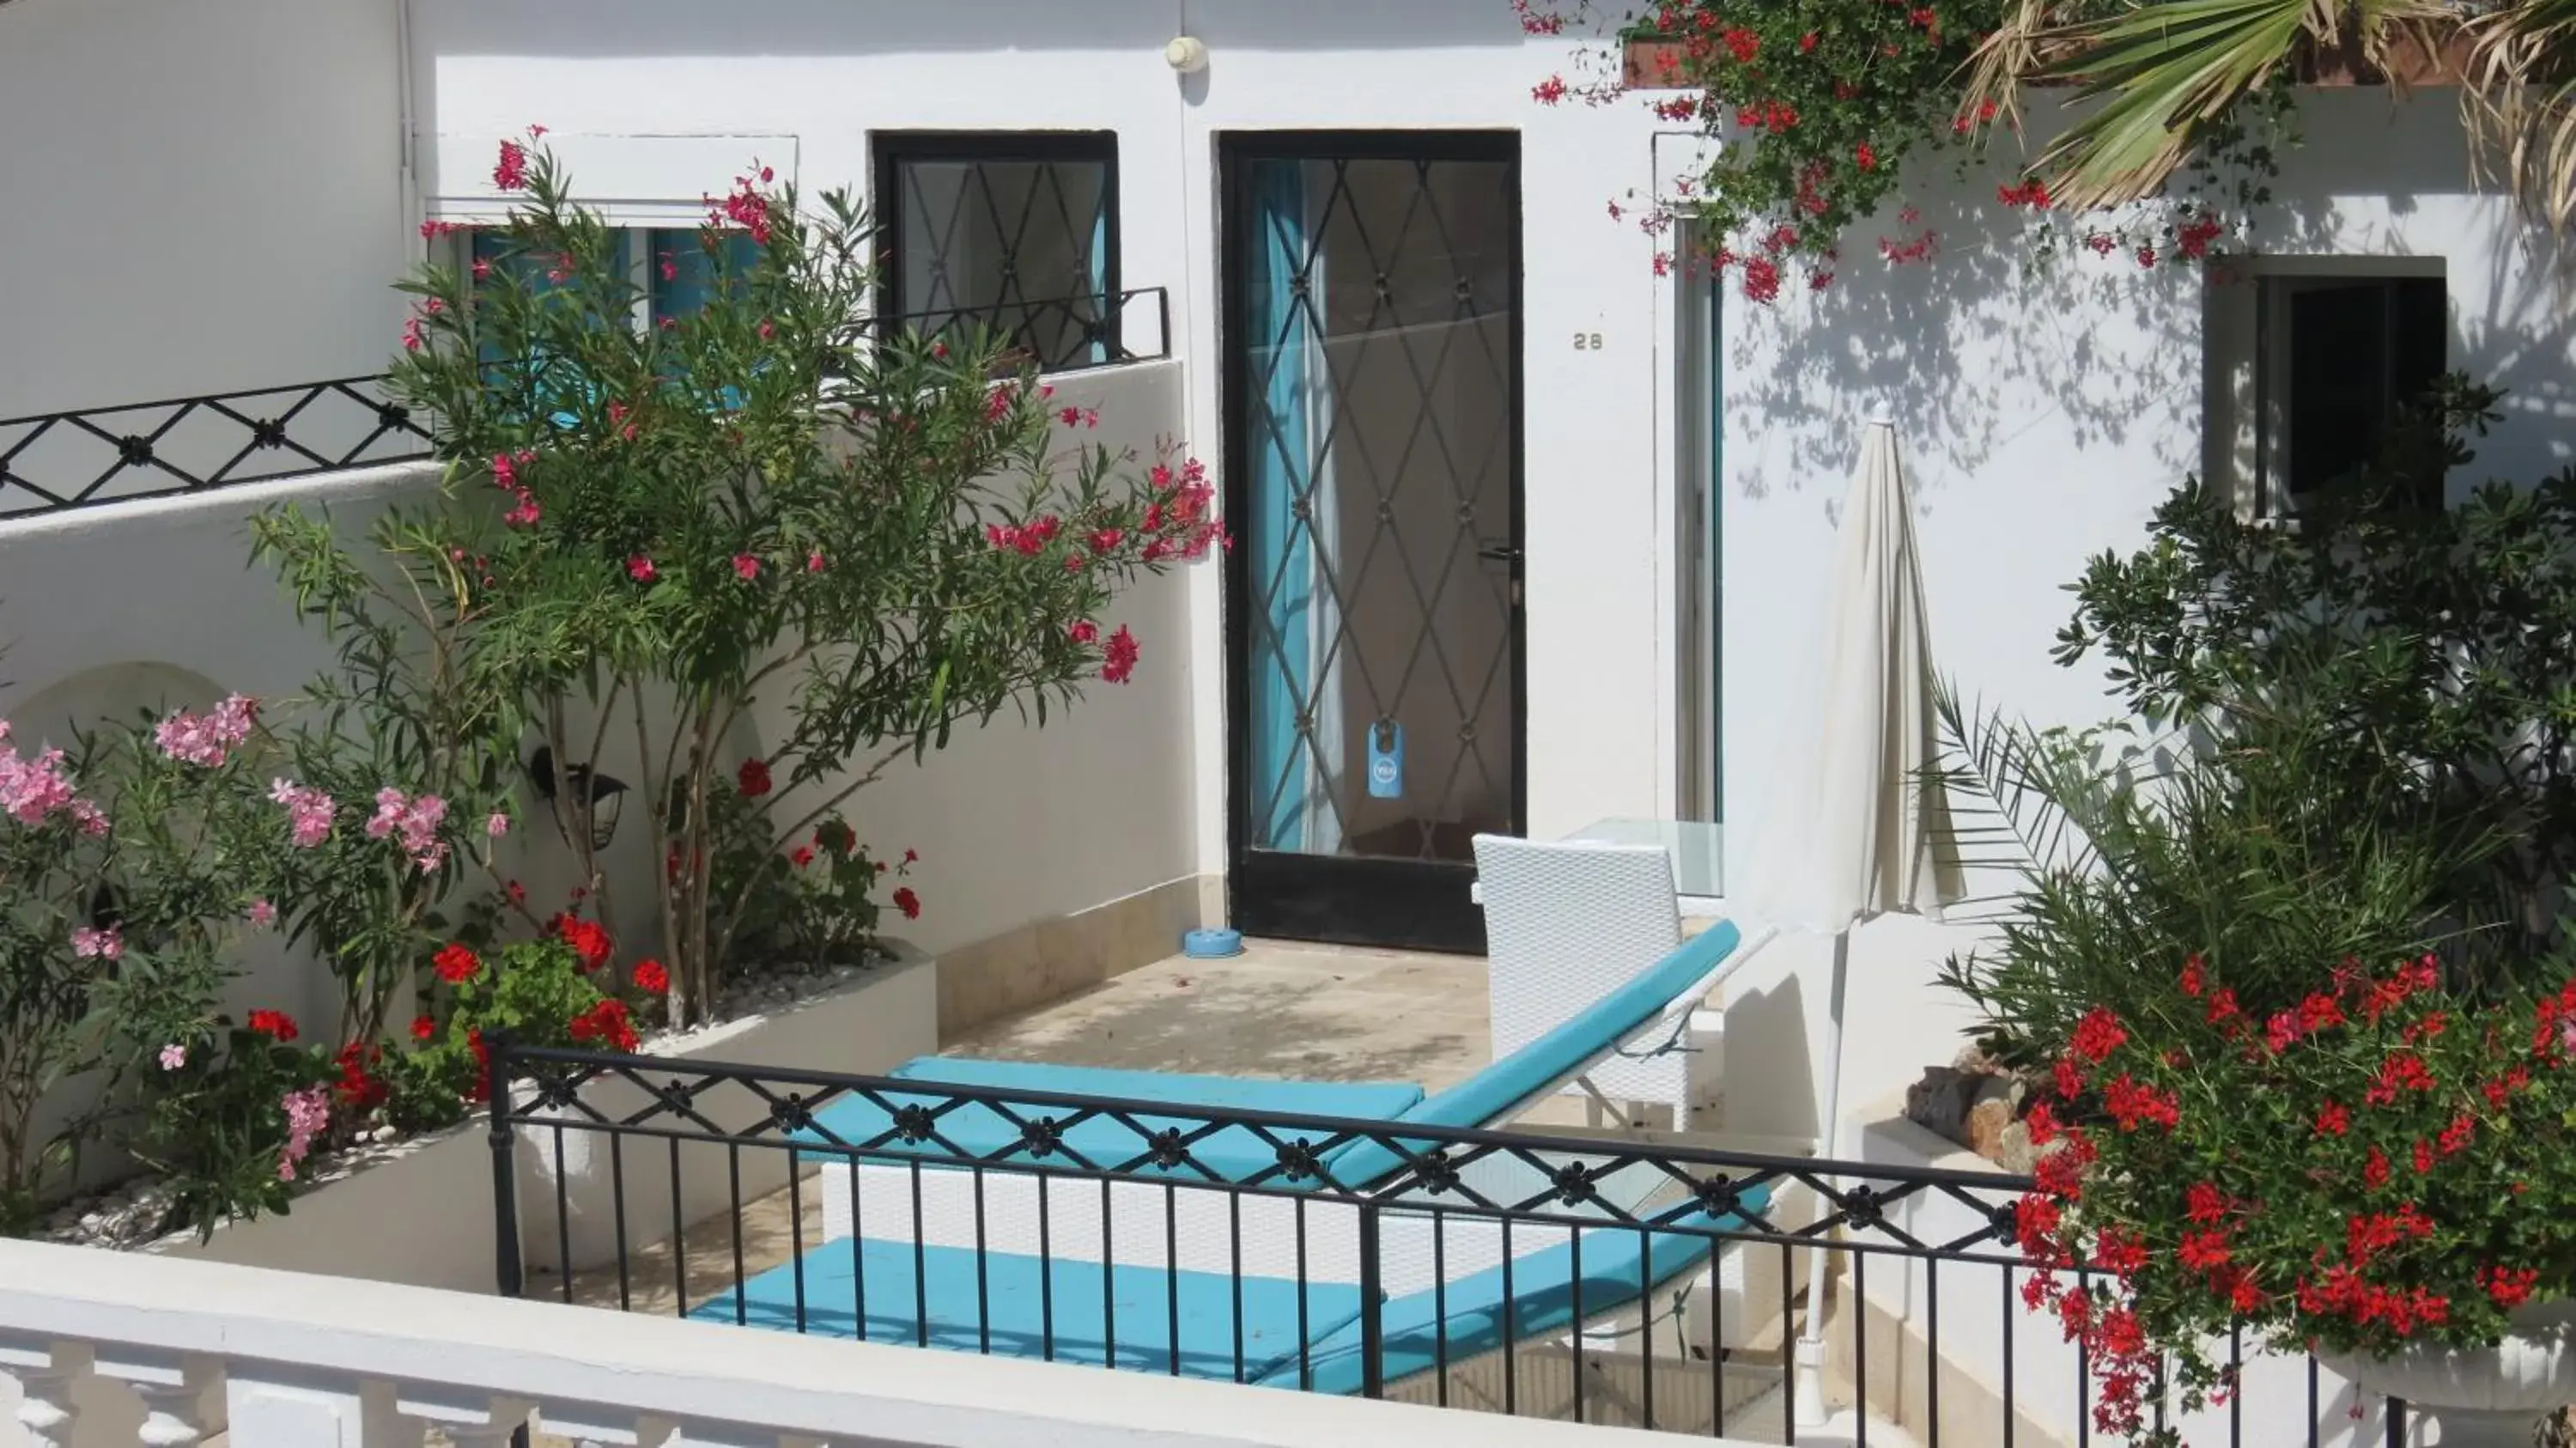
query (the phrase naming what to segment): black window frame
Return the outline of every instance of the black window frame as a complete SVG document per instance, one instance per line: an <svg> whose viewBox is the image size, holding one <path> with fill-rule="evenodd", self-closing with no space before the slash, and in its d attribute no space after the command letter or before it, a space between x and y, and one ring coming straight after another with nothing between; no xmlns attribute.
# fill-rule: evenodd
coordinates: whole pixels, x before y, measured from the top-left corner
<svg viewBox="0 0 2576 1448"><path fill-rule="evenodd" d="M1123 241L1118 156L1119 133L1111 130L969 131L878 131L871 136L874 220L881 237L875 304L877 317L889 325L901 321L902 244L906 199L902 173L909 164L1098 164L1101 168L1101 255L1097 260L1100 344L1107 359L1122 358ZM1077 297L1022 297L1020 306L1083 300ZM976 315L973 308L957 308L945 313L933 310L926 315Z"/></svg>

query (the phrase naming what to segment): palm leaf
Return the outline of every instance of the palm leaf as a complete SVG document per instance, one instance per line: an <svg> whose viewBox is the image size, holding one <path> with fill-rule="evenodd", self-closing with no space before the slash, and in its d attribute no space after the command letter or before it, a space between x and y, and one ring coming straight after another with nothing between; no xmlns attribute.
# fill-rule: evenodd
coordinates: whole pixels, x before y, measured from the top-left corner
<svg viewBox="0 0 2576 1448"><path fill-rule="evenodd" d="M2157 192L2205 131L2309 44L2337 45L2349 22L2366 61L2378 62L2399 30L2443 13L2433 0L2360 0L2346 8L2335 0L2159 0L2137 5L2114 18L2064 27L2056 34L2064 47L2033 78L2076 83L2075 105L2093 107L2046 148L2037 164L2059 205L2075 210L2139 200Z"/></svg>
<svg viewBox="0 0 2576 1448"><path fill-rule="evenodd" d="M2576 0L2517 0L2468 23L2472 47L2464 104L2483 174L2508 185L2527 209L2562 234L2576 221Z"/></svg>
<svg viewBox="0 0 2576 1448"><path fill-rule="evenodd" d="M1963 870L2008 870L2022 883L2042 875L2090 876L2102 866L2089 826L2101 819L2107 787L2082 767L2082 749L2040 734L1981 705L1965 706L1946 680L1935 683L1934 704L1939 752L1931 781L1946 792L1952 805L1947 838L1936 841ZM1972 897L1962 904L1993 908L2020 901L2024 892L2017 886L2012 892Z"/></svg>

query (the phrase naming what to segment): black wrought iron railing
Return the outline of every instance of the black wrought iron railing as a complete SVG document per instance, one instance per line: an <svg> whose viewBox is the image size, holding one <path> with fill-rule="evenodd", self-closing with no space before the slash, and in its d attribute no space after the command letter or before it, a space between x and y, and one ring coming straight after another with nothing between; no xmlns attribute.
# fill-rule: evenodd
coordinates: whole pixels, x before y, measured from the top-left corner
<svg viewBox="0 0 2576 1448"><path fill-rule="evenodd" d="M1868 1443L1890 1425L1928 1445L2079 1445L2093 1440L2097 1382L2079 1351L2019 1300L2030 1273L2010 1244L2021 1177L1730 1151L1608 1134L1544 1134L1293 1116L1148 1100L515 1047L499 1041L492 1066L518 1090L496 1093L489 1124L500 1292L762 1328L1721 1437ZM2312 1360L2251 1356L2240 1339L2226 1349L2240 1376L2236 1397L2181 1424L2193 1444L2398 1445L2404 1406L2333 1385ZM1830 1262L1827 1305L1805 1301L1811 1252ZM1842 1416L1821 1433L1800 1398L1821 1391Z"/></svg>
<svg viewBox="0 0 2576 1448"><path fill-rule="evenodd" d="M386 393L381 377L362 377L0 420L0 520L426 456L431 436L409 410Z"/></svg>
<svg viewBox="0 0 2576 1448"><path fill-rule="evenodd" d="M0 521L107 504L429 457L432 439L424 420L388 394L382 376L350 378L0 420ZM936 336L989 328L1014 349L1006 364L1055 374L1170 357L1169 297L1161 287L1100 296L1054 299L879 320L880 336L901 328Z"/></svg>

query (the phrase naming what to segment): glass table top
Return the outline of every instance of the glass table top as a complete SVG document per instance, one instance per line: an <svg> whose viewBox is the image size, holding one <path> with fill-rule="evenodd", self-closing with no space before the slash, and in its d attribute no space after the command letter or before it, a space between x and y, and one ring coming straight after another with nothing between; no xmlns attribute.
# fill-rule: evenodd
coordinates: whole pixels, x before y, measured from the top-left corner
<svg viewBox="0 0 2576 1448"><path fill-rule="evenodd" d="M1672 860L1677 892L1686 897L1720 898L1723 894L1723 828L1722 824L1627 817L1612 817L1598 820L1568 835L1566 839L1604 843L1663 846Z"/></svg>

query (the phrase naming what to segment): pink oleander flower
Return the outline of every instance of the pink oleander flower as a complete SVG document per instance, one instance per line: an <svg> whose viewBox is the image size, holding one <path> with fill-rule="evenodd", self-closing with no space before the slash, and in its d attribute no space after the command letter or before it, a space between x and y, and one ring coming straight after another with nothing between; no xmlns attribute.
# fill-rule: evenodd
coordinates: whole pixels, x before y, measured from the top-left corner
<svg viewBox="0 0 2576 1448"><path fill-rule="evenodd" d="M510 818L505 812L495 811L488 816L485 822L485 832L488 838L497 839L506 835L510 827Z"/></svg>
<svg viewBox="0 0 2576 1448"><path fill-rule="evenodd" d="M532 526L538 522L541 516L541 509L532 492L522 489L517 494L517 506L505 513L504 520L505 524L512 527L523 527Z"/></svg>
<svg viewBox="0 0 2576 1448"><path fill-rule="evenodd" d="M635 581L648 584L654 581L657 575L656 567L648 557L637 555L628 560L626 567L628 573Z"/></svg>
<svg viewBox="0 0 2576 1448"><path fill-rule="evenodd" d="M178 1070L185 1066L187 1058L187 1051L184 1045L172 1043L162 1047L157 1055L159 1064L164 1071Z"/></svg>
<svg viewBox="0 0 2576 1448"><path fill-rule="evenodd" d="M254 927L265 929L273 925L277 917L276 907L268 899L262 898L253 900L247 911L247 918Z"/></svg>
<svg viewBox="0 0 2576 1448"><path fill-rule="evenodd" d="M1101 676L1105 681L1114 684L1127 682L1131 676L1139 657L1140 649L1126 626L1122 624L1112 634L1104 647L1104 657Z"/></svg>
<svg viewBox="0 0 2576 1448"><path fill-rule="evenodd" d="M293 845L298 848L314 848L329 838L337 806L328 793L317 788L299 785L290 780L279 778L272 781L270 797L288 811Z"/></svg>
<svg viewBox="0 0 2576 1448"><path fill-rule="evenodd" d="M95 958L113 961L121 958L123 947L120 933L116 927L111 926L104 929L76 928L71 933L71 943L75 956L81 958Z"/></svg>
<svg viewBox="0 0 2576 1448"><path fill-rule="evenodd" d="M223 765L230 750L248 739L256 716L257 703L244 695L234 694L221 701L204 717L180 709L156 725L155 742L164 754L185 763L211 768Z"/></svg>
<svg viewBox="0 0 2576 1448"><path fill-rule="evenodd" d="M750 554L737 554L732 560L732 566L738 577L746 582L756 578L760 565L757 557Z"/></svg>
<svg viewBox="0 0 2576 1448"><path fill-rule="evenodd" d="M498 160L492 176L495 188L505 191L523 190L528 183L529 155L525 147L515 141L505 139L499 143Z"/></svg>
<svg viewBox="0 0 2576 1448"><path fill-rule="evenodd" d="M297 1164L308 1154L312 1143L329 1125L329 1100L327 1087L317 1086L283 1096L281 1105L287 1119L289 1139L281 1154L278 1167L278 1180L295 1181Z"/></svg>
<svg viewBox="0 0 2576 1448"><path fill-rule="evenodd" d="M386 837L401 823L407 802L406 798L400 790L389 786L379 790L375 798L376 810L365 826L364 831L368 838L379 839Z"/></svg>
<svg viewBox="0 0 2576 1448"><path fill-rule="evenodd" d="M809 573L817 573L823 570L825 566L824 554L820 550L810 551L806 564L806 568Z"/></svg>
<svg viewBox="0 0 2576 1448"><path fill-rule="evenodd" d="M58 812L74 821L86 833L95 835L107 832L107 821L92 802L79 797L63 765L65 754L59 749L46 750L32 758L22 758L13 750L0 750L0 813L28 825L39 825ZM5 724L0 724L0 742L7 738Z"/></svg>
<svg viewBox="0 0 2576 1448"><path fill-rule="evenodd" d="M437 831L444 819L448 805L441 797L425 794L409 799L399 790L388 785L376 795L376 810L364 829L369 838L378 839L399 833L401 847L411 856L417 868L426 871L437 869L447 857L448 847L437 838Z"/></svg>

